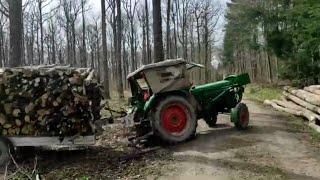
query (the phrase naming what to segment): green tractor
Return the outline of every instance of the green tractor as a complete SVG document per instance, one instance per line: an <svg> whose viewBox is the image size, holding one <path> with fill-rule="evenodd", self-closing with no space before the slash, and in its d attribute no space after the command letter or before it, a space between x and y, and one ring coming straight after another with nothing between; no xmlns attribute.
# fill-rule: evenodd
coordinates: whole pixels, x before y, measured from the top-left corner
<svg viewBox="0 0 320 180"><path fill-rule="evenodd" d="M139 136L143 136L151 133L158 137L165 142L171 144L182 142L187 140L194 136L196 132L197 124L197 119L204 119L210 127L215 127L218 113L230 113L231 119L237 129L242 130L247 129L249 122L249 113L248 108L245 104L241 103L242 97L244 90L244 86L250 83L250 79L247 73L237 76L233 75L228 77L222 81L198 86L193 86L188 77L188 71L195 67L204 67L201 65L193 63L189 63L182 59L168 60L143 66L127 76L131 89L132 96L129 100L132 106L132 119Z"/></svg>

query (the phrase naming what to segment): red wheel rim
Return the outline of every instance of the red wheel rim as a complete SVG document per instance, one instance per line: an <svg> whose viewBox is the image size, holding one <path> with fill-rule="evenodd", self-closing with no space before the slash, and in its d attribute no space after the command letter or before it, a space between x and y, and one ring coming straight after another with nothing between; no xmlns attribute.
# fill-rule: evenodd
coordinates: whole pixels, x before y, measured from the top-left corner
<svg viewBox="0 0 320 180"><path fill-rule="evenodd" d="M249 119L249 112L247 111L245 111L241 113L240 118L241 124L245 126L248 125Z"/></svg>
<svg viewBox="0 0 320 180"><path fill-rule="evenodd" d="M187 116L186 109L183 105L175 104L174 105L170 105L170 106L163 110L162 115L162 125L166 131L170 132L171 133L180 133L185 129L187 122Z"/></svg>

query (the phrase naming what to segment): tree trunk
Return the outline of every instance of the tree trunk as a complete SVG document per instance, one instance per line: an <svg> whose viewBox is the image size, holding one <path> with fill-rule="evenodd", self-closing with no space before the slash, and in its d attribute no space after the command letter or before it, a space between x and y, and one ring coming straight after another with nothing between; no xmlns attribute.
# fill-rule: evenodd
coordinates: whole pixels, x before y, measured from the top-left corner
<svg viewBox="0 0 320 180"><path fill-rule="evenodd" d="M77 63L76 52L76 33L75 26L75 22L74 20L71 24L72 34L72 60L73 64L71 64L75 67L79 66L78 65Z"/></svg>
<svg viewBox="0 0 320 180"><path fill-rule="evenodd" d="M117 57L116 57L118 64L117 70L118 78L117 89L119 94L119 98L124 98L123 86L122 75L121 53L121 49L122 43L121 44L122 34L122 30L121 23L122 25L121 18L121 2L120 0L116 0L117 12L116 25L117 23L117 36L116 53Z"/></svg>
<svg viewBox="0 0 320 180"><path fill-rule="evenodd" d="M168 0L167 5L167 23L166 27L167 25L166 29L167 27L166 32L167 30L166 34L167 38L165 39L167 39L166 46L167 50L166 48L166 58L168 59L172 58L170 56L171 52L170 54L171 48L171 44L170 29L170 21L171 5L171 0Z"/></svg>
<svg viewBox="0 0 320 180"><path fill-rule="evenodd" d="M0 25L0 67L3 67L4 65L4 56L3 52L4 46L4 42L3 27L1 23Z"/></svg>
<svg viewBox="0 0 320 180"><path fill-rule="evenodd" d="M154 42L154 61L157 62L163 61L164 57L163 52L163 46L162 33L162 29L161 10L161 0L153 0L153 24Z"/></svg>
<svg viewBox="0 0 320 180"><path fill-rule="evenodd" d="M134 24L133 19L130 19L130 46L131 60L131 64L132 68L131 66L132 69L130 70L134 71L135 70L135 66L136 62L135 56L134 37L135 39L134 34Z"/></svg>
<svg viewBox="0 0 320 180"><path fill-rule="evenodd" d="M205 70L204 68L205 74L205 83L208 83L209 81L209 71L211 68L211 57L209 57L209 36L208 23L209 19L208 21L208 15L206 14L204 18L204 34L205 50L205 54L204 52L205 56L204 58L205 64ZM206 13L208 13L207 11Z"/></svg>
<svg viewBox="0 0 320 180"><path fill-rule="evenodd" d="M310 121L308 122L313 122L320 117L316 114L306 109L301 108L303 107L298 108L294 103L287 101L282 101L284 102L278 101L274 101L266 100L265 99L264 104L269 105L278 110L284 112L298 116L307 118Z"/></svg>
<svg viewBox="0 0 320 180"><path fill-rule="evenodd" d="M40 63L43 64L44 64L44 44L43 29L43 21L42 6L42 0L38 0L38 5L39 15L39 19L40 35L40 45L41 49L40 54Z"/></svg>
<svg viewBox="0 0 320 180"><path fill-rule="evenodd" d="M172 19L174 27L174 33L173 31L174 35L174 56L173 54L174 58L177 58L178 54L177 38L177 30L176 15L174 14L172 15ZM174 12L174 8L172 4L172 11ZM173 3L176 4L176 3L177 2Z"/></svg>
<svg viewBox="0 0 320 180"><path fill-rule="evenodd" d="M142 62L143 64L147 64L148 62L147 58L147 54L146 50L147 52L147 47L146 42L147 44L146 39L146 26L144 21L143 19L142 26Z"/></svg>
<svg viewBox="0 0 320 180"><path fill-rule="evenodd" d="M10 0L8 1L9 7L9 11L10 31L10 59L9 66L11 67L15 67L20 66L22 65L23 45L22 47L23 37L23 32L22 11L22 0Z"/></svg>
<svg viewBox="0 0 320 180"><path fill-rule="evenodd" d="M197 34L197 58L198 56L197 62L201 64L202 63L201 58L201 49L200 34L200 28L199 17L195 17L197 18L196 22ZM197 70L199 74L198 75L198 81L201 82L202 78L201 73L201 69L199 69Z"/></svg>
<svg viewBox="0 0 320 180"><path fill-rule="evenodd" d="M86 28L85 15L84 8L85 4L85 0L81 0L82 17L82 48L81 63L82 67L87 67L87 57L86 40Z"/></svg>
<svg viewBox="0 0 320 180"><path fill-rule="evenodd" d="M102 47L103 51L102 55L103 63L103 70L105 75L103 83L104 89L104 96L106 99L110 99L109 84L109 70L107 58L107 46L106 29L106 13L105 0L101 0L101 4L102 22ZM98 67L99 69L101 68L99 67Z"/></svg>
<svg viewBox="0 0 320 180"><path fill-rule="evenodd" d="M52 34L52 60L53 64L56 64L56 47L55 42L56 44L55 40L55 36L56 35Z"/></svg>
<svg viewBox="0 0 320 180"><path fill-rule="evenodd" d="M146 24L146 33L147 49L147 63L151 63L152 62L151 59L151 52L150 37L150 32L149 17L149 13L148 0L145 0L145 8L146 18L145 16Z"/></svg>

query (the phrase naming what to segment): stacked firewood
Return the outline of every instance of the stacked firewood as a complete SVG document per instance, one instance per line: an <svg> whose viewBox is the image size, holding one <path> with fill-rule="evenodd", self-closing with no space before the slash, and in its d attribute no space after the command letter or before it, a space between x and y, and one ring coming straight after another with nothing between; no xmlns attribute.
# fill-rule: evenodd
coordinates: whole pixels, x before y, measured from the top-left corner
<svg viewBox="0 0 320 180"><path fill-rule="evenodd" d="M320 122L320 85L314 85L312 86L306 87L303 89L295 89L291 87L286 86L284 89L283 96L282 100L266 100L263 104L269 105L276 109L280 111L286 112L294 115L297 116L303 117L309 120L309 126L320 132L320 126L318 126Z"/></svg>
<svg viewBox="0 0 320 180"><path fill-rule="evenodd" d="M94 130L93 125L95 120L100 119L100 115L102 95L100 87L95 78L95 74L93 70L86 68L72 68L64 66L39 66L35 67L27 67L0 69L0 135L7 136L58 136L62 137L67 136L92 134Z"/></svg>

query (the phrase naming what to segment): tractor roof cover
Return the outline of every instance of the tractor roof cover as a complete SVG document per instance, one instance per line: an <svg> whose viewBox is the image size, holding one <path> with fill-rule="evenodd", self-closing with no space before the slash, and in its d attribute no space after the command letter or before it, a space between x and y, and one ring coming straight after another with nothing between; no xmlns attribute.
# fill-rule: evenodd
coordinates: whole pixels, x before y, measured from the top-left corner
<svg viewBox="0 0 320 180"><path fill-rule="evenodd" d="M130 79L140 79L142 72L149 85L153 92L154 93L165 92L170 91L177 90L190 87L191 85L186 73L186 66L187 62L185 60L181 59L177 59L173 60L167 60L157 63L156 63L145 65L141 67L132 73L129 74L127 78Z"/></svg>

